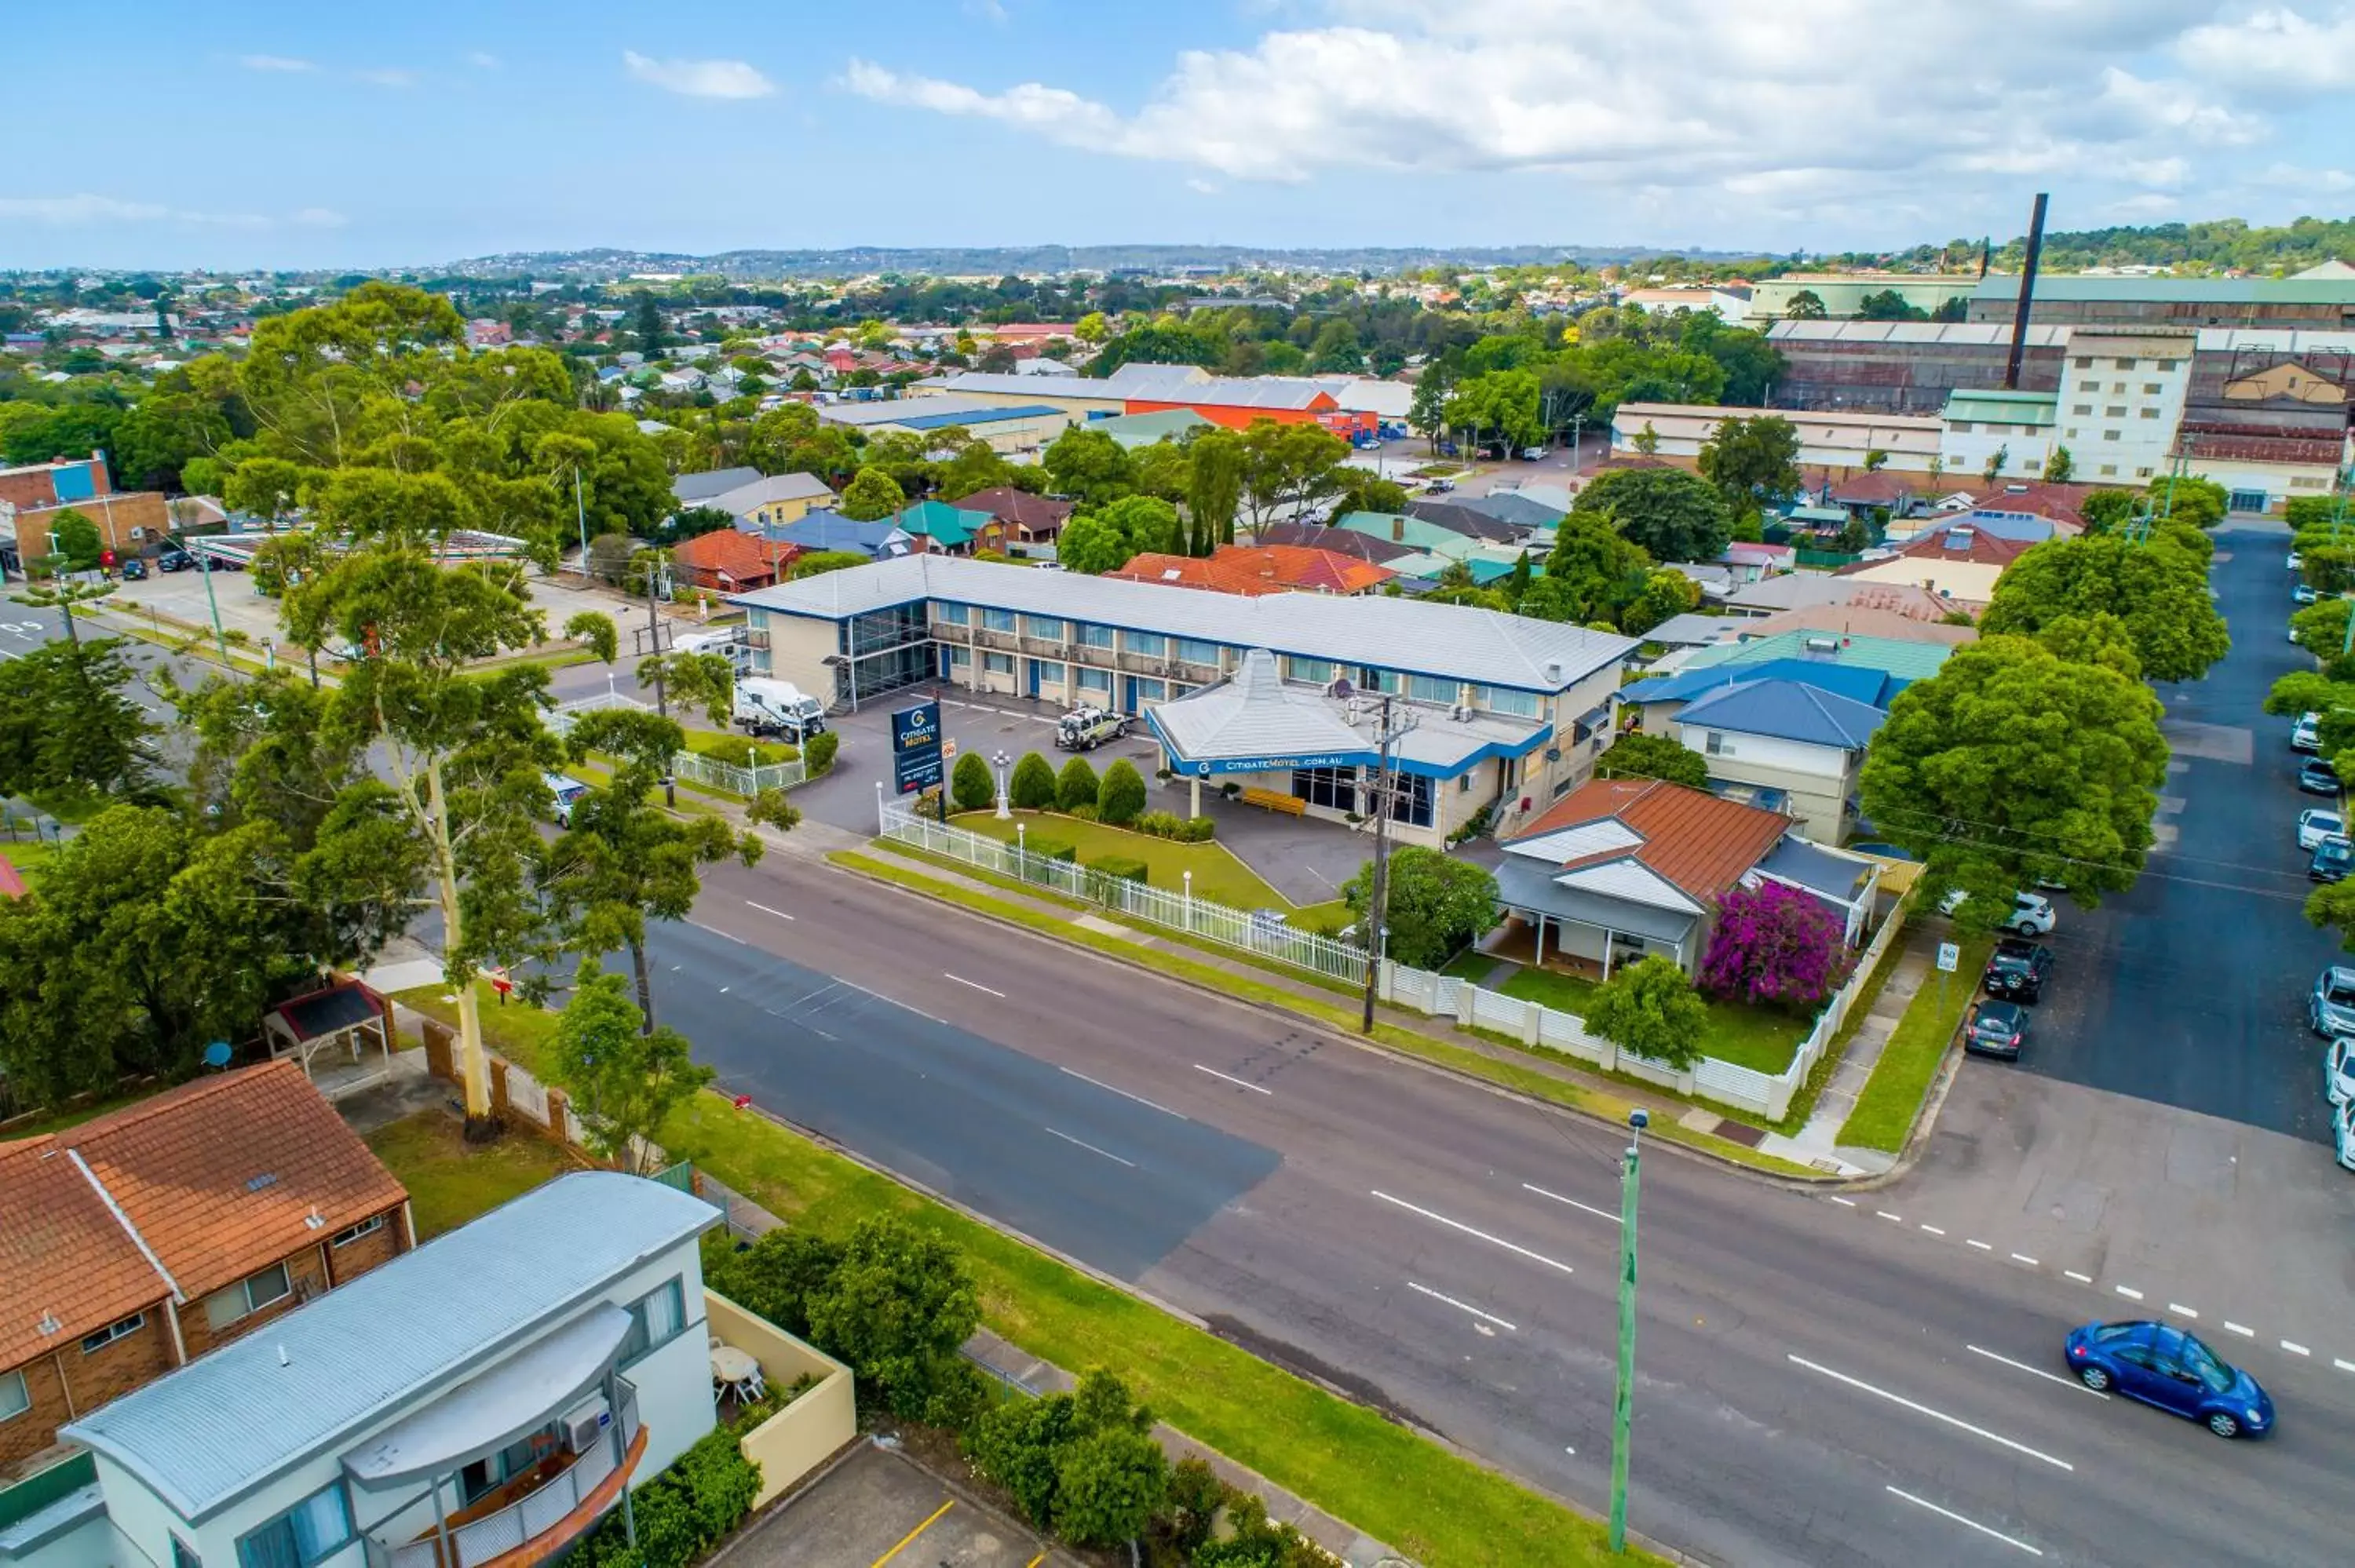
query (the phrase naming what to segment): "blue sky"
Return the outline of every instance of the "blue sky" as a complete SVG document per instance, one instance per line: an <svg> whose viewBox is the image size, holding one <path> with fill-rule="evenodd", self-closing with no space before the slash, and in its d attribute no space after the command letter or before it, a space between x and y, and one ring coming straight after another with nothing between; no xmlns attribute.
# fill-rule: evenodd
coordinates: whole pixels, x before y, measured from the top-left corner
<svg viewBox="0 0 2355 1568"><path fill-rule="evenodd" d="M0 163L0 266L397 266L513 249L1199 241L1271 245L1572 243L1839 250L2019 229L2032 191L2052 189L2058 228L2236 215L2264 222L2355 209L2355 5L2338 0L2254 5L2196 0L1210 0L1192 6L1018 0L620 4L191 5L123 0L100 32L73 6L19 7L9 26L12 155Z"/></svg>

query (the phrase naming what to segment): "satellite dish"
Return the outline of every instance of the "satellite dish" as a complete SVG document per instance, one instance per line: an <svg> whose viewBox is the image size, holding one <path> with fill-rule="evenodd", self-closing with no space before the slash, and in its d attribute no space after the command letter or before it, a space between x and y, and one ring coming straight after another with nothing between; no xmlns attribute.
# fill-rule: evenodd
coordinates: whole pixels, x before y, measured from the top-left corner
<svg viewBox="0 0 2355 1568"><path fill-rule="evenodd" d="M1354 688L1347 677L1336 677L1326 688L1326 694L1335 700L1348 701L1354 695Z"/></svg>
<svg viewBox="0 0 2355 1568"><path fill-rule="evenodd" d="M205 1046L201 1054L202 1065L208 1070L222 1070L229 1066L232 1059L232 1049L229 1042L222 1040L215 1040Z"/></svg>

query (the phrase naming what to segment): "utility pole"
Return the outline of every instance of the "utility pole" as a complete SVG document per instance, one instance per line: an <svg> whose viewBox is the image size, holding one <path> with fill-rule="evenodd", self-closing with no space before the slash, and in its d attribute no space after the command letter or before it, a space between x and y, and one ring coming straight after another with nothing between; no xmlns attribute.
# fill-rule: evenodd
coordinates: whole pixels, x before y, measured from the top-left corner
<svg viewBox="0 0 2355 1568"><path fill-rule="evenodd" d="M663 652L657 609L657 589L662 563L659 551L649 550L646 569L649 621L648 631L652 656L656 660L655 687L659 715L667 718L666 696L661 662ZM674 771L666 761L663 779L666 807L676 810L676 787Z"/></svg>
<svg viewBox="0 0 2355 1568"><path fill-rule="evenodd" d="M223 666L227 667L229 662L214 587L210 551L201 550L197 552L202 562L202 572L206 588L209 612L216 636L217 650Z"/></svg>
<svg viewBox="0 0 2355 1568"><path fill-rule="evenodd" d="M1388 883L1389 827L1393 804L1392 754L1396 741L1416 726L1412 715L1393 723L1396 696L1387 693L1381 694L1378 727L1379 761L1372 802L1375 814L1375 844L1366 927L1361 934L1367 955L1360 1032L1369 1035L1373 1031L1382 956L1385 948Z"/></svg>
<svg viewBox="0 0 2355 1568"><path fill-rule="evenodd" d="M580 469L576 463L573 468L573 473L576 502L576 515L581 550L581 567L585 588L590 578L590 556L585 524L585 509Z"/></svg>
<svg viewBox="0 0 2355 1568"><path fill-rule="evenodd" d="M1621 1268L1618 1290L1618 1354L1614 1415L1609 1545L1614 1553L1624 1552L1625 1542L1628 1468L1636 1323L1636 1311L1637 1275L1637 1204L1641 1133L1648 1125L1648 1111L1638 1107L1628 1113L1632 1137L1624 1155Z"/></svg>

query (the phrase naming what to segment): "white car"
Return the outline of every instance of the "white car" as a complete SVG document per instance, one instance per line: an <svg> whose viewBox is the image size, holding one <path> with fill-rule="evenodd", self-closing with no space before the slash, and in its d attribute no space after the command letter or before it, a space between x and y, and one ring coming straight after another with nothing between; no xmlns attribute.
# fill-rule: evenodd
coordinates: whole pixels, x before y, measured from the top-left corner
<svg viewBox="0 0 2355 1568"><path fill-rule="evenodd" d="M549 772L543 774L543 782L553 797L552 814L559 825L570 828L575 804L589 792L589 785L569 776Z"/></svg>
<svg viewBox="0 0 2355 1568"><path fill-rule="evenodd" d="M2355 1101L2339 1107L2333 1122L2336 1154L2339 1164L2350 1171L2355 1171Z"/></svg>
<svg viewBox="0 0 2355 1568"><path fill-rule="evenodd" d="M2338 1035L2330 1039L2325 1049L2325 1085L2327 1097L2334 1107L2344 1107L2355 1099L2355 1037Z"/></svg>
<svg viewBox="0 0 2355 1568"><path fill-rule="evenodd" d="M2290 744L2294 752L2318 753L2320 747L2318 733L2319 713L2308 712L2300 715L2294 725Z"/></svg>
<svg viewBox="0 0 2355 1568"><path fill-rule="evenodd" d="M2290 571L2299 571L2302 567L2302 556L2294 550L2286 555L2286 568Z"/></svg>
<svg viewBox="0 0 2355 1568"><path fill-rule="evenodd" d="M2297 843L2301 850L2309 852L2317 848L2325 838L2345 834L2348 831L2344 816L2339 812L2319 809L2310 809L2300 812L2297 823Z"/></svg>
<svg viewBox="0 0 2355 1568"><path fill-rule="evenodd" d="M2057 913L2050 900L2041 895L2025 892L2016 892L2010 915L1998 923L1998 928L2022 937L2041 937L2051 932L2057 922ZM1967 901L1968 894L1960 888L1950 892L1939 904L1940 912L1951 916Z"/></svg>

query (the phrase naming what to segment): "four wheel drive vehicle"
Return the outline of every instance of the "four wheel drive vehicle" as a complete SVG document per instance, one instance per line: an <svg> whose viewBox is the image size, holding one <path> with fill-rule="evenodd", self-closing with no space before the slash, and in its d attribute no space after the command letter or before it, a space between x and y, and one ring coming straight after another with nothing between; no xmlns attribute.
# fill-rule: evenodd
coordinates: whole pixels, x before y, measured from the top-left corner
<svg viewBox="0 0 2355 1568"><path fill-rule="evenodd" d="M1075 708L1061 715L1057 724L1055 743L1059 748L1072 751L1090 750L1125 735L1129 720L1125 715L1090 705Z"/></svg>
<svg viewBox="0 0 2355 1568"><path fill-rule="evenodd" d="M157 570L167 573L174 573L191 568L194 564L192 557L186 552L176 547L164 549L156 558Z"/></svg>
<svg viewBox="0 0 2355 1568"><path fill-rule="evenodd" d="M2009 938L1998 942L1981 980L1989 996L2030 1004L2037 1002L2051 968L2052 955L2049 948L2026 939Z"/></svg>
<svg viewBox="0 0 2355 1568"><path fill-rule="evenodd" d="M774 734L796 745L826 728L823 705L789 682L751 675L734 682L733 722L751 735Z"/></svg>
<svg viewBox="0 0 2355 1568"><path fill-rule="evenodd" d="M2309 994L2308 1016L2311 1030L2327 1038L2355 1033L2355 968L2335 965L2321 971Z"/></svg>
<svg viewBox="0 0 2355 1568"><path fill-rule="evenodd" d="M2331 761L2316 758L2303 763L2297 777L2297 786L2302 791L2336 797L2340 794L2342 786Z"/></svg>
<svg viewBox="0 0 2355 1568"><path fill-rule="evenodd" d="M125 581L144 580L148 575L144 560L133 557L123 561L120 567L120 577Z"/></svg>
<svg viewBox="0 0 2355 1568"><path fill-rule="evenodd" d="M1460 455L1458 444L1452 440L1441 441L1438 445L1439 455L1449 458L1455 458Z"/></svg>
<svg viewBox="0 0 2355 1568"><path fill-rule="evenodd" d="M1435 493L1453 493L1456 488L1456 484L1453 480L1439 476L1429 481L1426 487L1429 492Z"/></svg>
<svg viewBox="0 0 2355 1568"><path fill-rule="evenodd" d="M2344 881L2355 868L2355 842L2342 834L2325 837L2316 847L2309 862L2308 875L2310 880L2326 883Z"/></svg>
<svg viewBox="0 0 2355 1568"><path fill-rule="evenodd" d="M1518 455L1521 460L1527 461L1541 461L1546 455L1547 450L1544 446L1530 446L1520 449Z"/></svg>
<svg viewBox="0 0 2355 1568"><path fill-rule="evenodd" d="M2219 1437L2258 1436L2270 1432L2275 1425L2271 1397L2245 1372L2222 1361L2199 1338L2169 1325L2147 1321L2111 1323L2094 1321L2070 1332L2065 1342L2067 1361L2080 1381L2095 1393L2114 1392L2204 1424Z"/></svg>
<svg viewBox="0 0 2355 1568"><path fill-rule="evenodd" d="M2301 715L2295 723L2290 740L2291 748L2296 752L2311 754L2319 752L2318 724L2320 715L2309 712Z"/></svg>
<svg viewBox="0 0 2355 1568"><path fill-rule="evenodd" d="M2012 911L1998 924L1998 928L2023 937L2039 937L2051 933L2057 923L2057 913L2050 900L2040 894L2015 892ZM1964 889L1953 889L1940 901L1940 913L1953 916L1968 900L1969 895Z"/></svg>
<svg viewBox="0 0 2355 1568"><path fill-rule="evenodd" d="M2355 1038L2342 1035L2334 1038L2327 1044L2325 1052L2325 1095L2333 1106L2344 1106L2355 1100Z"/></svg>
<svg viewBox="0 0 2355 1568"><path fill-rule="evenodd" d="M1974 1010L1963 1040L1966 1053L2017 1061L2028 1030L2028 1016L2024 1009L2015 1002L1991 1000L1979 1003Z"/></svg>
<svg viewBox="0 0 2355 1568"><path fill-rule="evenodd" d="M2341 812L2319 809L2309 809L2300 812L2297 821L2297 842L2299 849L2311 852L2326 838L2347 833L2347 821Z"/></svg>
<svg viewBox="0 0 2355 1568"><path fill-rule="evenodd" d="M552 816L559 824L565 827L570 826L574 804L589 792L589 786L569 776L553 773L543 773L543 781L553 796Z"/></svg>

